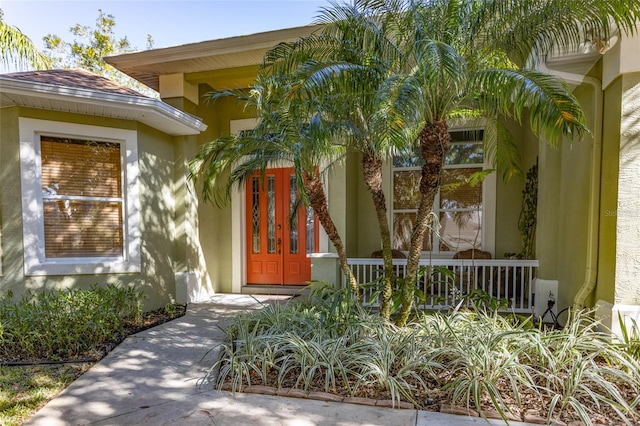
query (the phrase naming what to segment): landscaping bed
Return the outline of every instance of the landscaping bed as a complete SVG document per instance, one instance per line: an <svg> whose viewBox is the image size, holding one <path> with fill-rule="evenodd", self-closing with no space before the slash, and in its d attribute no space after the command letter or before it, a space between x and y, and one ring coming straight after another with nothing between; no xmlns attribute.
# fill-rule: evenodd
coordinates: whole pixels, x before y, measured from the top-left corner
<svg viewBox="0 0 640 426"><path fill-rule="evenodd" d="M525 421L535 423L600 424L605 425L640 424L640 363L632 350L637 341L612 342L609 334L598 331L597 324L588 313L575 315L565 329L555 330L538 327L529 319L512 316L506 317L478 310L457 310L447 313L417 313L409 326L400 328L363 309L339 291L328 291L307 301L292 303L284 307L276 305L238 317L227 329L228 342L222 349L221 359L211 367L210 377L217 377L217 387L228 390L271 393L302 398L333 395L346 402L402 407Z"/></svg>
<svg viewBox="0 0 640 426"><path fill-rule="evenodd" d="M2 298L0 305L0 425L19 425L114 348L128 336L184 315L186 309L184 305L168 304L163 308L143 313L140 309L141 294L130 289L111 286L101 289L58 291L26 296L15 302L9 295Z"/></svg>

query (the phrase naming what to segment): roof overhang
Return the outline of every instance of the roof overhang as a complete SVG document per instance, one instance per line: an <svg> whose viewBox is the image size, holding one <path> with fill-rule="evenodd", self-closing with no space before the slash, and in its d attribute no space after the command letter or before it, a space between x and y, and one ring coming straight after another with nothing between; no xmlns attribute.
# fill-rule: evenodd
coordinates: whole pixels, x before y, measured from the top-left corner
<svg viewBox="0 0 640 426"><path fill-rule="evenodd" d="M67 112L100 117L138 121L173 136L190 135L196 135L208 128L200 118L183 112L157 99L78 88L69 87L15 79L0 75L0 108L12 106L20 106L46 110Z"/></svg>
<svg viewBox="0 0 640 426"><path fill-rule="evenodd" d="M573 43L566 46L556 46L543 58L539 58L537 62L542 64L542 68L548 71L558 71L563 73L567 73L584 76L588 75L605 54L613 48L620 45L619 41L620 35L615 26L611 25L609 29L609 39L604 39L591 35L585 39L578 43Z"/></svg>
<svg viewBox="0 0 640 426"><path fill-rule="evenodd" d="M594 50L589 50L580 48L576 48L561 53L553 52L543 60L547 67L551 69L574 74L586 76L593 68L601 58L602 54Z"/></svg>
<svg viewBox="0 0 640 426"><path fill-rule="evenodd" d="M114 67L159 92L159 76L180 73L184 74L187 81L194 83L207 83L214 87L221 84L218 79L220 73L224 74L224 70L236 69L247 70L257 70L257 65L261 64L265 53L279 43L290 42L311 34L318 29L319 25L288 28L279 30L201 42L172 47L157 49L106 57L105 61ZM252 81L256 78L253 72Z"/></svg>

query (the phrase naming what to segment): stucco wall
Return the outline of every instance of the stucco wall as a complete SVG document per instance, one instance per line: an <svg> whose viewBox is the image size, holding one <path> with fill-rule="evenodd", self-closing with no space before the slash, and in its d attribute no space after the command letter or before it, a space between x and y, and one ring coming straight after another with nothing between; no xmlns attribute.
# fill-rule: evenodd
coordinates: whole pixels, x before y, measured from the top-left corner
<svg viewBox="0 0 640 426"><path fill-rule="evenodd" d="M145 309L156 308L175 299L174 263L175 259L174 189L174 141L172 137L135 122L107 119L62 113L54 113L16 107L2 109L0 116L0 151L0 188L3 258L3 273L0 279L0 294L12 290L17 297L25 290L35 290L65 288L87 288L94 284L111 284L134 285L146 293ZM141 217L141 272L129 274L45 276L24 276L22 213L21 209L19 135L18 121L19 117L137 130Z"/></svg>
<svg viewBox="0 0 640 426"><path fill-rule="evenodd" d="M148 294L153 295L158 304L167 299L175 297L175 287L174 264L176 257L174 241L175 237L175 196L173 183L174 175L174 145L171 137L141 124L138 131L138 138L140 182L141 227L142 237L142 274L144 278L142 284Z"/></svg>
<svg viewBox="0 0 640 426"><path fill-rule="evenodd" d="M538 221L537 244L537 254L540 261L539 278L559 281L559 290L557 301L558 311L572 305L573 298L585 279L587 233L588 223L590 164L592 148L592 135L586 135L580 140L572 141L564 140L557 149L548 146L544 141L540 142ZM583 107L589 128L593 128L593 89L587 85L581 85L574 90L574 94Z"/></svg>
<svg viewBox="0 0 640 426"><path fill-rule="evenodd" d="M522 206L522 194L525 184L527 171L535 164L538 153L538 140L528 128L522 126L515 122L510 122L506 125L519 149L521 158L522 175L515 175L506 183L498 173L496 184L495 250L494 257L500 259L507 253L520 253L522 249L522 240L518 228L518 222Z"/></svg>
<svg viewBox="0 0 640 426"><path fill-rule="evenodd" d="M616 266L616 238L618 191L618 184L620 149L620 123L622 99L622 79L617 79L604 90L603 123L602 166L601 183L602 188L600 208L599 253L598 264L597 285L595 289L595 300L603 300L610 303L614 302Z"/></svg>
<svg viewBox="0 0 640 426"><path fill-rule="evenodd" d="M355 249L351 251L351 256L367 258L370 257L372 252L381 249L380 231L377 217L373 201L370 193L366 186L362 172L361 155L354 155L351 162L350 169L351 173L349 178L354 182L350 186L351 190L347 195L350 201L349 207L350 213L358 216L352 220L353 225L350 229L355 229L357 236L357 240L348 240L357 242ZM386 187L385 196L390 230L392 231L393 227L391 214L393 201L393 193L391 189L391 167L388 163L383 165L383 183Z"/></svg>
<svg viewBox="0 0 640 426"><path fill-rule="evenodd" d="M328 204L331 217L342 240L348 256L353 254L353 245L349 239L349 233L347 230L347 223L350 216L350 209L347 197L349 191L348 166L346 160L333 165L327 172L325 181L327 185L325 189L327 193ZM335 253L335 248L329 241L328 248L329 252Z"/></svg>
<svg viewBox="0 0 640 426"><path fill-rule="evenodd" d="M203 285L212 287L215 292L232 292L232 237L232 217L230 204L223 208L218 208L209 203L200 202L198 208L200 244L201 243L204 262L204 268ZM251 111L246 111L238 102L230 98L222 98L213 103L207 102L201 102L197 109L196 115L202 118L208 126L207 130L198 136L198 145L204 144L230 132L230 120L249 118L255 116ZM201 97L212 89L203 85L200 89ZM196 191L200 191L200 187L197 187ZM235 218L243 220L245 218Z"/></svg>
<svg viewBox="0 0 640 426"><path fill-rule="evenodd" d="M614 297L614 303L619 304L636 305L640 304L640 196L640 131L640 73L622 75L621 96L621 120L618 188L616 258L616 285Z"/></svg>
<svg viewBox="0 0 640 426"><path fill-rule="evenodd" d="M2 245L2 277L0 277L0 291L4 293L8 290L21 291L21 286L14 282L16 276L21 278L22 258L22 225L20 205L21 201L19 163L19 148L17 143L7 143L19 140L18 117L19 112L18 108L5 108L0 110L0 202L1 206L0 224L2 228L0 244ZM9 281L14 285L8 286Z"/></svg>

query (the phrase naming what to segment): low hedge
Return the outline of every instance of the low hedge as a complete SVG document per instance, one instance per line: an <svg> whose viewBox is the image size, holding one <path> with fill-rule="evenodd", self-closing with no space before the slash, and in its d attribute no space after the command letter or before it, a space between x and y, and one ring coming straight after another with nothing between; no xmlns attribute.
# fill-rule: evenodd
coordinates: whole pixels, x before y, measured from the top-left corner
<svg viewBox="0 0 640 426"><path fill-rule="evenodd" d="M69 360L95 355L96 350L115 340L123 333L126 321L138 321L142 314L141 305L143 294L131 287L121 287L114 285L103 287L94 286L87 290L72 289L49 291L36 294L29 292L16 301L10 293L0 299L0 358L1 362L36 360Z"/></svg>

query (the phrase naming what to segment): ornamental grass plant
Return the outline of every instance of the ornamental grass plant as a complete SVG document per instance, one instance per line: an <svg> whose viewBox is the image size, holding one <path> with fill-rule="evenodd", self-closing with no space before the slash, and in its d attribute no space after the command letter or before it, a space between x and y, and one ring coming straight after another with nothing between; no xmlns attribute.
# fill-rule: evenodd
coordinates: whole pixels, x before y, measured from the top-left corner
<svg viewBox="0 0 640 426"><path fill-rule="evenodd" d="M406 327L398 327L354 303L345 290L336 290L320 285L308 299L283 305L272 305L236 318L226 330L228 340L219 348L220 356L201 383L213 380L219 388L230 382L233 391L241 391L247 386L258 385L328 392L347 397L356 396L409 402L421 409L433 410L443 403L475 409L482 416L493 410L504 418L523 418L525 412L534 413L552 423L557 420L576 421L586 424L637 424L640 420L640 363L623 343L612 341L610 333L601 332L589 312L575 314L565 329L555 330L535 326L530 320L503 316L491 311L460 309L445 313L418 313Z"/></svg>

